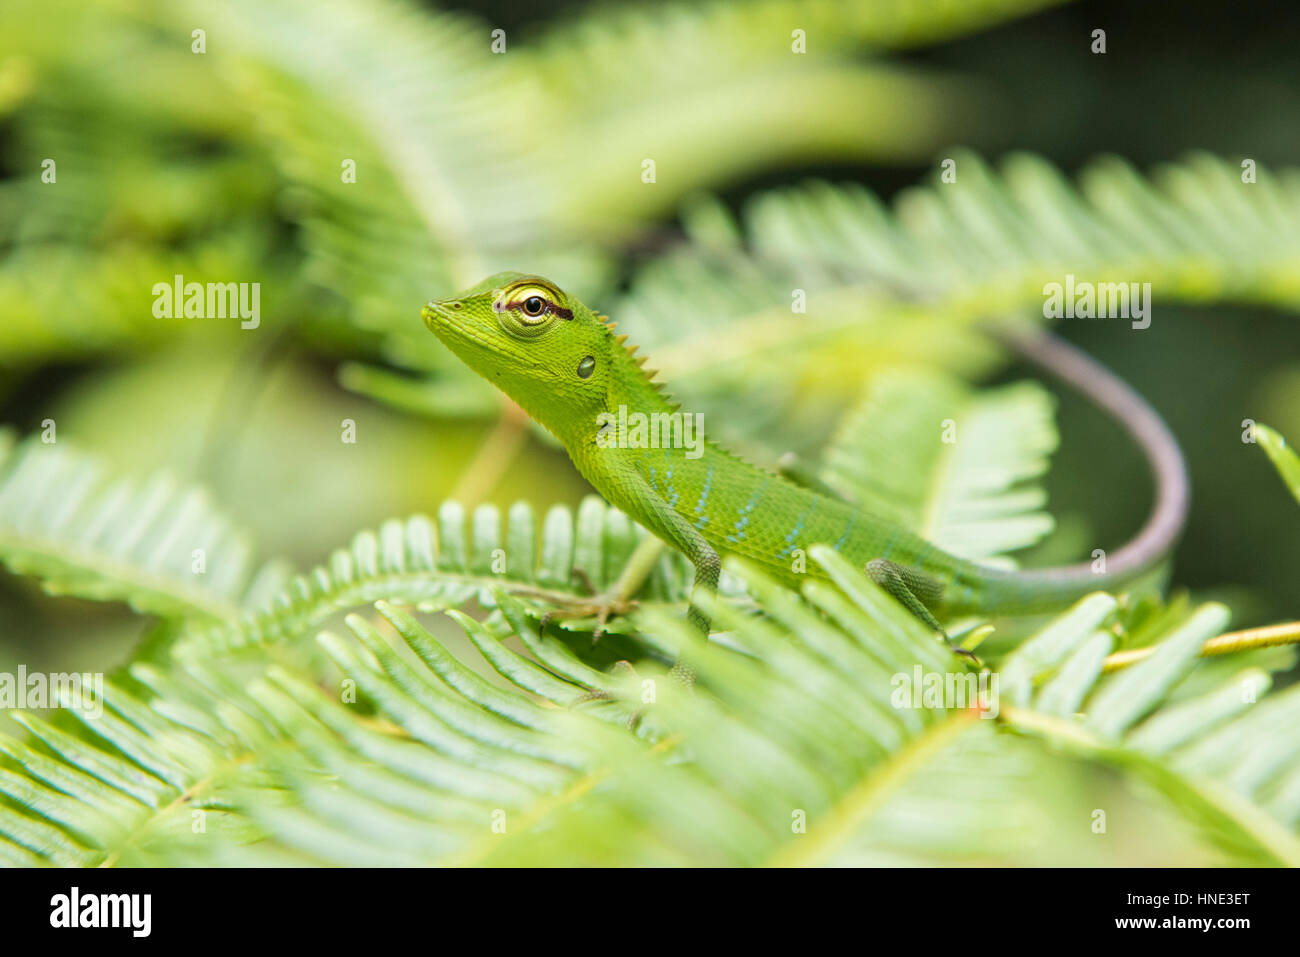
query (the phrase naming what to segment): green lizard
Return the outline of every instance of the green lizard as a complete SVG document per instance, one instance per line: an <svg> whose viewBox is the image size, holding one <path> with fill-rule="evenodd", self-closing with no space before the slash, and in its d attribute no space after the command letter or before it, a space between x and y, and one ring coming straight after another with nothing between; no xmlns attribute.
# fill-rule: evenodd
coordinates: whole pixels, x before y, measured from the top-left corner
<svg viewBox="0 0 1300 957"><path fill-rule="evenodd" d="M472 369L497 386L561 441L579 471L604 497L658 537L683 552L696 569L695 589L716 589L723 554L741 555L788 584L799 584L792 555L814 543L828 544L858 565L914 615L946 637L939 618L978 611L1028 612L1068 602L1093 590L1117 588L1142 574L1164 558L1181 530L1189 497L1180 448L1156 413L1124 383L1082 353L1047 334L998 333L1007 344L1079 389L1120 421L1144 449L1157 481L1156 506L1140 535L1110 556L1101 574L1090 564L1015 572L993 569L947 554L911 531L862 511L847 502L748 463L707 440L692 448L632 448L610 441L609 424L620 412L649 414L678 412L610 322L544 278L503 272L454 298L428 304L422 312L426 326ZM709 622L694 600L688 615L706 635ZM601 626L609 608L601 605Z"/></svg>

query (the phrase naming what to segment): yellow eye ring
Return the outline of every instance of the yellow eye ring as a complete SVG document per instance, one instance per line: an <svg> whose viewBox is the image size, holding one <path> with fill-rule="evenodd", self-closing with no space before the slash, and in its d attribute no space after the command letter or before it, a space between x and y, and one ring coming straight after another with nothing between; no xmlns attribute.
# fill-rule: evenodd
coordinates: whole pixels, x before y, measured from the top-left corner
<svg viewBox="0 0 1300 957"><path fill-rule="evenodd" d="M542 336L555 327L555 319L572 320L574 311L561 305L563 295L541 282L531 281L511 285L493 292L492 308L498 315L498 322L506 333L521 338L529 339Z"/></svg>

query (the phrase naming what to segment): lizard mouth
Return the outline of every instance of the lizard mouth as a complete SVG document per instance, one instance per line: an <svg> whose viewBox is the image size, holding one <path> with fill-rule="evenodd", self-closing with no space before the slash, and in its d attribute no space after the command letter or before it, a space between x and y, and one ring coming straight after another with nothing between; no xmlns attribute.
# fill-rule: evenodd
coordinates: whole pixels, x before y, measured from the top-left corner
<svg viewBox="0 0 1300 957"><path fill-rule="evenodd" d="M422 317L427 328L446 345L468 362L474 363L470 357L486 352L496 355L500 353L500 348L472 317L465 314L457 299L426 303L422 310Z"/></svg>
<svg viewBox="0 0 1300 957"><path fill-rule="evenodd" d="M441 302L431 302L426 303L422 310L422 317L425 325L431 331L437 333L440 326L443 330L452 325L454 314L448 304Z"/></svg>

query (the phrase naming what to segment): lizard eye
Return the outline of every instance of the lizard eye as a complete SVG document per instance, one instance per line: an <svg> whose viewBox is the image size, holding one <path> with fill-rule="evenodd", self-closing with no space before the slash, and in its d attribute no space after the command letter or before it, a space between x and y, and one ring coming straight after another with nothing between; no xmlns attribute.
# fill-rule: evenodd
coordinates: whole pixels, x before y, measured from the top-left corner
<svg viewBox="0 0 1300 957"><path fill-rule="evenodd" d="M558 294L537 282L515 284L494 292L495 299L493 305L502 329L509 335L527 339L543 336L554 327L556 318L572 318L572 312L558 304Z"/></svg>

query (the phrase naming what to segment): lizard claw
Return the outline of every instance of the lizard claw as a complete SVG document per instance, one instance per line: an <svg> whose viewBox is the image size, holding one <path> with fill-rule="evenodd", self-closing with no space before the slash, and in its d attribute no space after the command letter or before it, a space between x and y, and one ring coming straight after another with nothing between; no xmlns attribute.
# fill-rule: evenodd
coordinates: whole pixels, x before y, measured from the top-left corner
<svg viewBox="0 0 1300 957"><path fill-rule="evenodd" d="M636 602L618 594L612 589L602 592L597 589L589 575L581 567L573 566L572 572L585 588L589 597L565 601L560 607L551 609L544 613L540 621L539 632L544 632L549 622L595 617L596 623L593 632L593 643L598 640L606 633L609 619L614 616L626 614L636 607Z"/></svg>
<svg viewBox="0 0 1300 957"><path fill-rule="evenodd" d="M593 642L598 640L606 633L609 620L613 617L627 614L635 608L637 604L634 600L626 599L611 593L595 594L589 598L576 598L560 607L550 609L543 614L539 628L543 632L550 621L562 621L595 617L596 623L593 633Z"/></svg>

